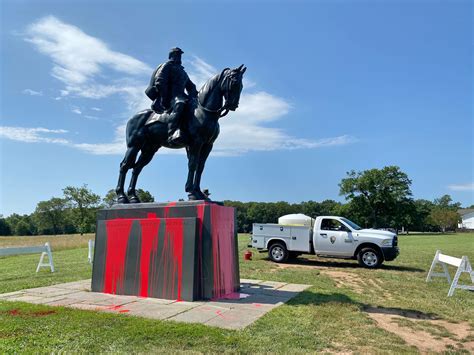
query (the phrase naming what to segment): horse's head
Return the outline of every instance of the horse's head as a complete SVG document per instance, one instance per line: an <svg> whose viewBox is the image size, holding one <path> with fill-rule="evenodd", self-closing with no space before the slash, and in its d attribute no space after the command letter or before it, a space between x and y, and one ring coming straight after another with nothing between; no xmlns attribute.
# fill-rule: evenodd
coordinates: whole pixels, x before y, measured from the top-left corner
<svg viewBox="0 0 474 355"><path fill-rule="evenodd" d="M243 80L243 75L247 69L243 64L237 68L233 69L226 69L224 72L224 76L221 82L221 91L223 94L225 101L223 109L228 110L234 111L238 108L241 93L243 86L242 82Z"/></svg>
<svg viewBox="0 0 474 355"><path fill-rule="evenodd" d="M225 116L230 111L234 111L238 108L241 93L243 86L243 75L247 69L242 64L240 67L233 69L226 68L219 74L210 79L204 84L199 93L198 98L199 107L206 112L217 114L219 118ZM223 104L223 97L225 101Z"/></svg>

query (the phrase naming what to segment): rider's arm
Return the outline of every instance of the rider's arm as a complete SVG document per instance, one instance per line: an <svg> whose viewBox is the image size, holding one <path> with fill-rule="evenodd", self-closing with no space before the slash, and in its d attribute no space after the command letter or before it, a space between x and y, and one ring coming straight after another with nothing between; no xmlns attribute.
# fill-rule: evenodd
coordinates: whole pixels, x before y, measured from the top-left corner
<svg viewBox="0 0 474 355"><path fill-rule="evenodd" d="M198 93L195 84L188 78L188 79L185 87L187 92L189 96L193 98L197 97Z"/></svg>

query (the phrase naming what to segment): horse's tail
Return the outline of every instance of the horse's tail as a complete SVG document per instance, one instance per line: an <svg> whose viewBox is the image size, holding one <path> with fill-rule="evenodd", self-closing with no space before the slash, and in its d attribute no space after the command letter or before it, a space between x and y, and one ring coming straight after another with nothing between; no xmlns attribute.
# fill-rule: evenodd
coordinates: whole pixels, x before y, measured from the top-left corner
<svg viewBox="0 0 474 355"><path fill-rule="evenodd" d="M126 126L126 139L127 147L131 147L138 144L142 144L145 138L144 131L145 124L147 120L153 111L149 109L139 112L129 119Z"/></svg>

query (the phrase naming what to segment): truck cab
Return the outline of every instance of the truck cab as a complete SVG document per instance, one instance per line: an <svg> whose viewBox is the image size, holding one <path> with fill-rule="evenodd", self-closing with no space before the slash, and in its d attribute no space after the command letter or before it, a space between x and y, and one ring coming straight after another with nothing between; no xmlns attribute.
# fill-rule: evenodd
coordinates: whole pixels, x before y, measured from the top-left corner
<svg viewBox="0 0 474 355"><path fill-rule="evenodd" d="M291 258L303 254L312 254L323 257L346 258L357 259L362 266L369 268L375 268L379 266L385 261L392 261L399 255L397 234L391 232L373 229L364 229L346 218L338 216L320 216L315 219L311 219L311 226L307 222L306 218L304 223L280 224L254 224L251 246L261 250L268 250L270 259L276 262L284 262Z"/></svg>

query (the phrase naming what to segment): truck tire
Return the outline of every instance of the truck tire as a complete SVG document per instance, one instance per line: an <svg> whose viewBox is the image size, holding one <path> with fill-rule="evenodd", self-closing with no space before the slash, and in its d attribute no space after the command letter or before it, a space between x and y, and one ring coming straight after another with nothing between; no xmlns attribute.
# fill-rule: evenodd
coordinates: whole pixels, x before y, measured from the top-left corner
<svg viewBox="0 0 474 355"><path fill-rule="evenodd" d="M277 242L270 246L268 254L270 259L275 262L279 263L286 262L289 256L289 252L284 244L285 243Z"/></svg>
<svg viewBox="0 0 474 355"><path fill-rule="evenodd" d="M371 247L367 247L360 250L357 256L358 261L360 265L366 268L374 269L378 267L382 264L383 260L381 253L377 250Z"/></svg>

